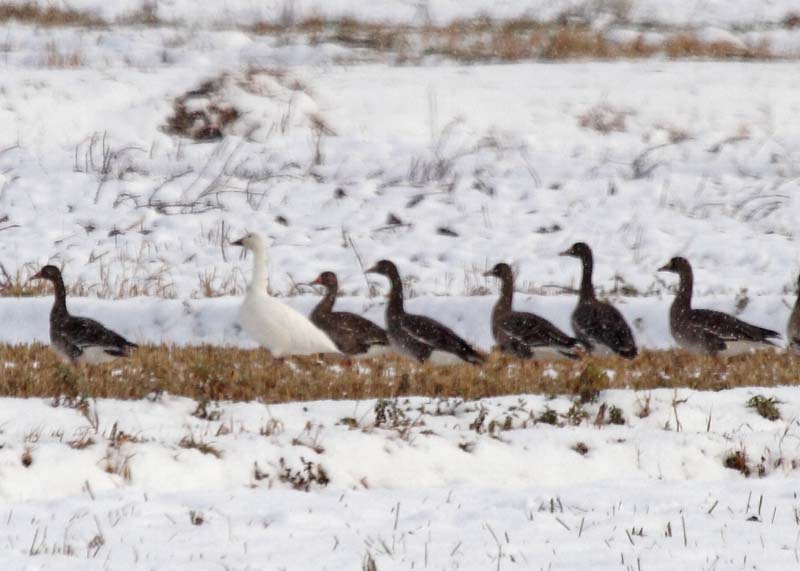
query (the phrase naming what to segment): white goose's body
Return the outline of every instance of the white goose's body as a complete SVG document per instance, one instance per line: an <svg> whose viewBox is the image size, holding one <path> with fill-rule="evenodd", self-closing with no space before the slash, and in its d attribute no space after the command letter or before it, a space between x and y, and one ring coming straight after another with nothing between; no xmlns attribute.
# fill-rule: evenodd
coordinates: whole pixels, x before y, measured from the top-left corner
<svg viewBox="0 0 800 571"><path fill-rule="evenodd" d="M252 251L254 255L253 275L239 312L240 323L251 338L267 349L276 357L287 355L304 355L320 353L340 353L330 338L299 312L271 296L267 292L265 249L262 239L256 234L251 234L236 243Z"/></svg>

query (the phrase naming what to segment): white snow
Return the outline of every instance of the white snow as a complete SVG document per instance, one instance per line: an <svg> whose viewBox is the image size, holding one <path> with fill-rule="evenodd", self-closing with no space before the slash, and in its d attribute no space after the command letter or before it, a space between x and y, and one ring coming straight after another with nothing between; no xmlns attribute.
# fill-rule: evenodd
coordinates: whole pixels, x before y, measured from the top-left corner
<svg viewBox="0 0 800 571"><path fill-rule="evenodd" d="M495 569L499 546L501 567L551 565L553 569L618 568L620 560L647 569L730 567L747 562L749 569L795 569L797 465L800 457L795 419L800 412L800 392L792 387L759 391L779 399L783 420L769 422L744 405L756 391L741 389L713 393L659 390L649 393L651 414L639 419L643 395L625 391L605 391L600 400L619 407L627 420L625 426L552 426L531 421L548 407L563 415L571 405L569 399L526 395L473 402L402 398L377 427L374 401L314 402L267 406L256 403L216 403L206 408L217 420L197 419L193 400L167 396L156 402L93 401L87 415L37 399L0 399L0 478L2 558L8 568L98 569L103 568L240 568L333 569L357 567L369 552L380 569L432 568L437 569ZM308 493L297 491L279 473L301 471L305 460L322 467L330 482L325 486L313 482ZM750 480L723 465L726 456L741 449L747 454L753 474ZM180 445L188 439L213 446L216 456ZM584 456L574 449L579 442L589 448ZM599 403L586 408L593 420ZM94 443L81 448L77 443L89 437ZM754 476L763 464L763 479Z"/></svg>
<svg viewBox="0 0 800 571"><path fill-rule="evenodd" d="M794 127L800 74L794 62L635 62L442 66L331 65L336 55L325 47L307 53L236 32L185 33L173 30L57 31L57 46L76 40L87 65L72 69L36 69L49 37L11 25L9 63L0 81L4 96L0 116L0 261L9 270L63 262L68 283L85 283L89 294L113 298L130 291L183 298L203 295L203 279L225 292L242 291L247 268L225 244L248 229L263 232L268 238L272 291L282 295L326 268L338 272L345 293L364 295L368 289L359 264L392 258L408 281L409 294L462 294L490 284L478 274L501 259L518 265L520 289L576 285L579 264L555 256L574 240L586 240L596 249L596 284L604 290L627 284L641 293L663 292L674 283L654 270L675 254L687 255L695 268L697 294L784 294L793 290L799 265L796 237L799 133ZM275 121L248 140L232 134L221 142L191 143L162 132L174 98L225 72L230 76L225 93L241 107L240 136L255 116ZM251 65L280 68L281 90L255 90L241 70ZM601 133L580 124L596 111L623 117L624 130ZM320 115L329 130L317 147L313 116ZM305 86L287 99L286 85ZM269 70L257 84L270 85Z"/></svg>

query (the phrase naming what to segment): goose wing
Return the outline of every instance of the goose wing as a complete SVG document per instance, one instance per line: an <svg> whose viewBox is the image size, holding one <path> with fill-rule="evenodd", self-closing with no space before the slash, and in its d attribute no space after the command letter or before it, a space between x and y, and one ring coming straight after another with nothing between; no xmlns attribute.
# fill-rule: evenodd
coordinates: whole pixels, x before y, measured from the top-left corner
<svg viewBox="0 0 800 571"><path fill-rule="evenodd" d="M485 359L463 339L448 327L426 316L404 314L399 324L402 331L417 341L430 347L434 350L443 351L454 354L471 363L481 363Z"/></svg>
<svg viewBox="0 0 800 571"><path fill-rule="evenodd" d="M136 347L137 345L129 341L120 335L107 328L97 321L89 318L79 317L71 317L63 323L61 333L68 342L81 350L93 346L102 347L107 350L116 350L121 354L128 348Z"/></svg>
<svg viewBox="0 0 800 571"><path fill-rule="evenodd" d="M319 327L328 334L341 351L348 353L354 353L365 352L374 345L390 345L386 332L373 322L359 315L348 312L334 312L319 323Z"/></svg>
<svg viewBox="0 0 800 571"><path fill-rule="evenodd" d="M674 335L679 338L679 344L687 348L701 350L705 352L714 354L725 350L727 345L724 339L714 332L708 329L701 323L695 322L690 319L679 324L679 331L673 330Z"/></svg>
<svg viewBox="0 0 800 571"><path fill-rule="evenodd" d="M588 340L590 344L597 343L604 345L619 355L630 358L635 357L638 353L634 338L631 330L621 313L614 307L607 303L598 301L588 304L579 304L573 315L573 326L579 339Z"/></svg>
<svg viewBox="0 0 800 571"><path fill-rule="evenodd" d="M718 311L700 309L689 312L689 322L717 336L724 341L746 341L759 342L774 345L772 339L780 336L778 332L747 323L735 317Z"/></svg>
<svg viewBox="0 0 800 571"><path fill-rule="evenodd" d="M509 336L529 346L535 347L550 346L556 346L568 348L573 347L577 344L577 340L565 334L548 320L534 314L525 312L512 312L505 316L496 325Z"/></svg>

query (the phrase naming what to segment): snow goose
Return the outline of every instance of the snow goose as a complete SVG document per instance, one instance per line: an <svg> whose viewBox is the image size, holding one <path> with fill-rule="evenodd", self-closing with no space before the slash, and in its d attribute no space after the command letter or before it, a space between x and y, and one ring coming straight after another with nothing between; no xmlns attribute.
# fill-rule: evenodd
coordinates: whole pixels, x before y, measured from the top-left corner
<svg viewBox="0 0 800 571"><path fill-rule="evenodd" d="M798 276L798 297L796 301L788 323L787 332L789 345L788 346L790 350L799 355L800 355L800 276Z"/></svg>
<svg viewBox="0 0 800 571"><path fill-rule="evenodd" d="M231 244L252 252L254 257L252 278L239 311L239 320L244 330L259 344L269 350L274 357L279 358L285 355L302 355L339 352L330 338L305 317L297 311L268 294L267 289L266 261L265 246L262 237L256 233L250 233Z"/></svg>
<svg viewBox="0 0 800 571"><path fill-rule="evenodd" d="M332 311L338 291L338 280L336 274L329 271L324 271L310 285L323 285L326 289L326 293L310 315L311 322L321 330L327 334L341 352L347 355L358 357L375 356L389 352L389 341L385 331L371 321L359 315L348 312L336 312Z"/></svg>
<svg viewBox="0 0 800 571"><path fill-rule="evenodd" d="M426 316L409 314L404 311L402 284L396 265L389 260L381 260L366 272L379 274L388 278L391 286L386 312L387 334L392 345L399 353L422 362L429 361L434 364L453 364L465 362L479 365L485 358L449 328Z"/></svg>
<svg viewBox="0 0 800 571"><path fill-rule="evenodd" d="M514 279L511 267L505 263L498 263L483 276L498 278L501 282L501 294L493 309L491 317L492 332L500 350L523 359L538 358L552 359L575 358L579 356L577 340L565 334L549 321L533 313L514 311L512 307L514 288Z"/></svg>
<svg viewBox="0 0 800 571"><path fill-rule="evenodd" d="M55 297L50 316L50 338L53 349L62 357L74 365L96 365L112 361L118 357L127 356L136 345L92 319L70 315L66 303L66 290L61 272L58 268L52 265L46 265L30 279L46 279L54 285Z"/></svg>
<svg viewBox="0 0 800 571"><path fill-rule="evenodd" d="M732 355L776 345L771 339L779 337L779 333L747 323L732 316L718 311L691 308L693 284L693 273L690 263L684 257L674 257L657 271L676 273L679 277L679 286L677 294L670 308L670 330L678 345L692 352L713 355Z"/></svg>
<svg viewBox="0 0 800 571"><path fill-rule="evenodd" d="M632 331L619 311L609 303L597 299L592 282L593 262L592 251L586 243L578 242L559 255L579 258L582 263L582 278L578 303L572 315L572 325L578 340L593 353L603 355L616 354L629 359L636 357L638 353Z"/></svg>

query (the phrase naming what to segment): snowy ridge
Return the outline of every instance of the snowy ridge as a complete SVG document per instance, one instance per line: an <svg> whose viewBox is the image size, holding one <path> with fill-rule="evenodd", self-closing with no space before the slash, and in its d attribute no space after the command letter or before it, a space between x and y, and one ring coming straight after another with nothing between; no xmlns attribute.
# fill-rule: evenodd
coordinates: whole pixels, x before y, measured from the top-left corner
<svg viewBox="0 0 800 571"><path fill-rule="evenodd" d="M764 468L777 477L792 474L792 461L800 462L800 445L783 440L785 432L796 430L791 420L800 414L800 397L796 389L735 389L718 393L665 389L650 391L650 416L639 418L643 395L627 391L603 391L600 401L620 409L626 425L592 426L600 403L584 406L589 418L576 427L568 425L571 398L524 395L464 402L459 399L403 398L387 407L381 421L374 401L320 401L274 405L223 402L205 405L200 415L196 401L167 395L156 401L93 400L87 415L68 407L54 408L47 399L3 399L0 403L4 447L0 452L0 496L10 500L55 498L83 493L86 480L95 492L110 491L129 484L153 492L228 489L255 484L254 462L265 475L266 486L292 487L277 476L280 457L295 470L303 457L323 466L330 483L336 489L443 487L462 484L517 489L537 485L577 484L606 479L731 480L741 476L723 465L726 453L742 448L774 460L783 456L784 464ZM777 397L784 420L768 421L744 405L756 393ZM108 451L104 443L116 437L121 443L112 451L127 459L128 482L118 473L108 473L102 462ZM559 427L536 421L548 408L557 412ZM212 445L213 453L179 443L186 437ZM16 460L28 443L34 460L28 468ZM86 434L97 442L82 448L67 445ZM681 430L677 432L673 399L688 401L677 405ZM71 463L73 468L54 475L51 466ZM585 455L570 448L579 441L589 448Z"/></svg>

